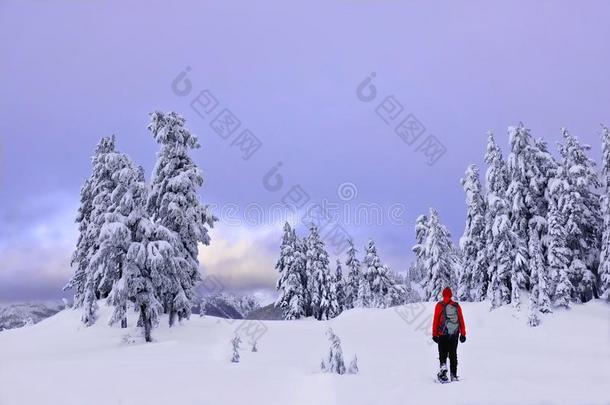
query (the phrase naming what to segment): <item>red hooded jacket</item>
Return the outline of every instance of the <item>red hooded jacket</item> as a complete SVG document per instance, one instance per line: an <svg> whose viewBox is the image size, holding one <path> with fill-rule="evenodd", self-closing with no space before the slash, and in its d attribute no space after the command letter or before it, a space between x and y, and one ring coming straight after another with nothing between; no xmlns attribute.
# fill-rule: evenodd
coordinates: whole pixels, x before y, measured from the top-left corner
<svg viewBox="0 0 610 405"><path fill-rule="evenodd" d="M443 326L444 306L449 304L457 306L458 317L460 333L462 336L466 336L466 330L461 308L459 304L451 300L452 292L450 288L445 288L443 291L443 301L437 303L435 309L432 328L432 333L433 337L443 335L443 331L441 329L442 324Z"/></svg>

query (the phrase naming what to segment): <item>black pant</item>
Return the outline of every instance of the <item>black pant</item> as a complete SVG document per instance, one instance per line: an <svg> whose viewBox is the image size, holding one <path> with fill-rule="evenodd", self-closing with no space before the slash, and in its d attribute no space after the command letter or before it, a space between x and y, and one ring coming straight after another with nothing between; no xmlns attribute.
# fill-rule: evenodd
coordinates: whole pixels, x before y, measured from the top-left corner
<svg viewBox="0 0 610 405"><path fill-rule="evenodd" d="M441 366L447 363L447 357L449 357L450 363L450 372L455 375L457 374L457 367L458 363L457 356L457 350L459 334L453 335L443 335L439 336L438 346L439 356L439 361Z"/></svg>

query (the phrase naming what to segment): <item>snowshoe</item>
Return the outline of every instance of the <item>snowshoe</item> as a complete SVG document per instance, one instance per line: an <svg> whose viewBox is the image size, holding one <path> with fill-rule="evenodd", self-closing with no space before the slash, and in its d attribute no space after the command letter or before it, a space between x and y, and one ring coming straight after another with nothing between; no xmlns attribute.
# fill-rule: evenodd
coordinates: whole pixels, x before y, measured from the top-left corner
<svg viewBox="0 0 610 405"><path fill-rule="evenodd" d="M458 376L455 374L451 373L450 378L450 380L451 382L455 382L459 381L459 376Z"/></svg>
<svg viewBox="0 0 610 405"><path fill-rule="evenodd" d="M437 378L440 383L448 383L449 381L447 374L447 370L446 366L443 365L437 375Z"/></svg>

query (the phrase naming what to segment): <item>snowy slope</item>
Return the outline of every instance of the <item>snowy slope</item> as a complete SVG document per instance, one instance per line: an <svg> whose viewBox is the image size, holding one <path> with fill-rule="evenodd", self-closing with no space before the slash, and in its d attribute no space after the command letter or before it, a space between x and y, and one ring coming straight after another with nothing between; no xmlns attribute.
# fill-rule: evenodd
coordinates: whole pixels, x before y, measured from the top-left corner
<svg viewBox="0 0 610 405"><path fill-rule="evenodd" d="M377 310L352 310L329 322L303 321L249 321L194 317L188 322L171 330L164 326L154 330L155 343L145 344L134 329L123 330L104 326L103 318L109 315L107 307L99 323L89 328L79 325L79 313L67 309L35 325L0 333L0 405L54 404L73 405L242 404L368 404L372 405L417 404L610 404L607 386L610 379L610 306L597 300L547 317L539 328L528 328L524 319L516 319L509 307L489 313L487 303L463 304L468 330L468 341L459 348L461 382L443 385L433 382L437 366L436 349L427 336L429 324L425 317L431 315L433 304L425 304L424 311L416 304L397 309ZM342 341L346 361L358 354L360 374L340 376L319 373L319 363L329 347L324 333L330 324ZM240 364L229 363L230 340L238 328L244 340ZM250 352L250 335L255 335L261 331L257 353Z"/></svg>

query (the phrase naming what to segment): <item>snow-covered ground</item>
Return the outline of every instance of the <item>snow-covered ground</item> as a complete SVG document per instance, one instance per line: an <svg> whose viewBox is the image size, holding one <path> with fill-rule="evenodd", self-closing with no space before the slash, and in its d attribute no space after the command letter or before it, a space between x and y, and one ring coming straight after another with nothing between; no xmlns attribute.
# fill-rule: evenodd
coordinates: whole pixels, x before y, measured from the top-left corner
<svg viewBox="0 0 610 405"><path fill-rule="evenodd" d="M526 327L525 314L518 320L509 307L489 313L487 303L463 304L469 340L458 348L461 382L442 385L434 382L437 365L436 346L430 343L428 318L434 304L415 304L397 309L375 310L352 310L329 322L303 321L231 321L208 317L194 319L170 330L164 325L154 331L155 343L145 344L132 326L126 330L107 327L103 321L110 311L103 307L101 320L91 328L80 326L78 312L65 310L35 325L0 333L0 404L5 405L112 405L195 404L199 405L246 404L368 404L372 405L423 404L610 404L610 305L599 300L545 317L539 328ZM341 339L347 363L357 353L360 371L358 375L330 375L319 372L320 361L329 347L325 332L330 325ZM230 363L230 340L238 328L243 339L240 364ZM258 353L251 352L249 340L259 336Z"/></svg>

